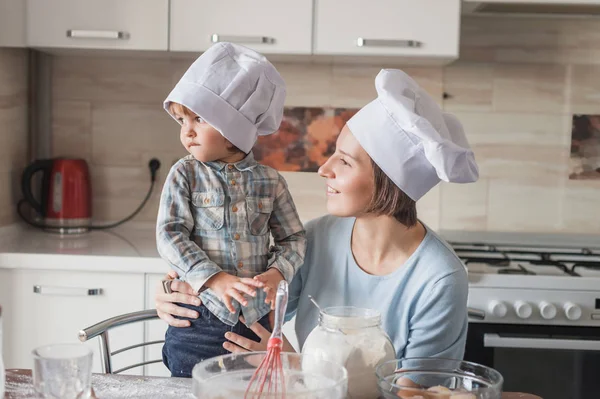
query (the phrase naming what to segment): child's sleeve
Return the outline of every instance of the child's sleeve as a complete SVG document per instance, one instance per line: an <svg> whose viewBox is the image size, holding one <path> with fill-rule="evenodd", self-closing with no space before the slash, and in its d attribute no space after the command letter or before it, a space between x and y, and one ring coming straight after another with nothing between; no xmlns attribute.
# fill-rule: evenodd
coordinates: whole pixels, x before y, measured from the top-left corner
<svg viewBox="0 0 600 399"><path fill-rule="evenodd" d="M182 163L176 163L171 169L165 182L161 196L157 221L156 236L158 253L166 262L198 292L203 287L207 280L222 270L217 264L210 260L204 251L190 238L194 225L193 215L190 209L191 197L190 187L186 176L184 167Z"/></svg>
<svg viewBox="0 0 600 399"><path fill-rule="evenodd" d="M281 272L287 282L290 283L292 279L303 263L306 250L306 240L305 231L299 217L294 203L283 176L279 176L279 180L276 192L276 196L273 206L273 211L270 217L269 224L274 241L274 245L270 248L268 268L275 268Z"/></svg>

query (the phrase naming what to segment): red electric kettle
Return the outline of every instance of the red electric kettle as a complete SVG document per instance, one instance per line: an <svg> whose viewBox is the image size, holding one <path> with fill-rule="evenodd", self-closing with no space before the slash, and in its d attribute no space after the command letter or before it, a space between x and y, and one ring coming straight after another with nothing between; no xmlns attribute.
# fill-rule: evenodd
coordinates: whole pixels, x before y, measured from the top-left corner
<svg viewBox="0 0 600 399"><path fill-rule="evenodd" d="M82 159L56 158L55 159L37 160L26 167L22 175L22 192L24 199L38 214L43 219L42 224L45 228L62 233L79 233L87 231L91 221L91 189L89 171L86 161ZM39 201L32 193L32 179L38 172L42 173L41 187Z"/></svg>

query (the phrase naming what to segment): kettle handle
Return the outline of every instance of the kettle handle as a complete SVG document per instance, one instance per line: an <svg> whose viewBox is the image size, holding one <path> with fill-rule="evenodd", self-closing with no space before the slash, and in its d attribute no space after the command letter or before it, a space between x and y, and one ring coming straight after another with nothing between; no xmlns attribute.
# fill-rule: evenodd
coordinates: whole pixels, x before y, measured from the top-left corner
<svg viewBox="0 0 600 399"><path fill-rule="evenodd" d="M25 168L22 175L21 184L22 193L26 202L28 202L41 216L45 216L46 211L40 202L36 200L32 193L31 186L32 179L35 174L40 171L43 171L42 182L42 195L45 196L46 194L48 184L47 179L52 168L53 160L36 160ZM44 202L45 198L42 198L42 202Z"/></svg>

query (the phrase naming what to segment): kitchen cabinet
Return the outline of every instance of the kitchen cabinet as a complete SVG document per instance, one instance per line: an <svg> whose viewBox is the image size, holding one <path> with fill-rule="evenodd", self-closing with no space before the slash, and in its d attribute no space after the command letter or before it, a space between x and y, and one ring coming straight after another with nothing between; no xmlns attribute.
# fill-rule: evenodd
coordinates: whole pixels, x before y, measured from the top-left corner
<svg viewBox="0 0 600 399"><path fill-rule="evenodd" d="M461 0L373 0L369 1L359 0L315 0L315 26L314 53L322 55L369 56L390 56L421 60L434 60L438 63L446 63L459 57L460 18Z"/></svg>
<svg viewBox="0 0 600 399"><path fill-rule="evenodd" d="M204 51L217 41L229 41L244 45L266 54L310 54L312 43L312 26L313 0L282 1L276 0L256 0L251 2L244 0L231 0L224 2L219 2L204 0L171 0L170 35L170 51Z"/></svg>
<svg viewBox="0 0 600 399"><path fill-rule="evenodd" d="M116 315L140 310L144 305L144 274L48 270L22 269L0 269L0 300L5 310L4 327L5 336L4 359L7 368L30 368L34 365L30 352L36 347L50 344L79 342L78 335L79 330ZM118 327L111 330L109 343L113 351L126 346L142 342L144 334L142 323ZM115 369L143 361L143 348L138 348L112 357ZM94 350L94 372L101 372L99 350L99 339L95 338L86 343ZM141 369L131 369L128 374L141 374Z"/></svg>
<svg viewBox="0 0 600 399"><path fill-rule="evenodd" d="M168 30L169 0L27 0L27 43L30 47L53 48L123 49L136 50L168 50Z"/></svg>
<svg viewBox="0 0 600 399"><path fill-rule="evenodd" d="M19 0L0 0L0 47L26 47L25 32L25 1Z"/></svg>

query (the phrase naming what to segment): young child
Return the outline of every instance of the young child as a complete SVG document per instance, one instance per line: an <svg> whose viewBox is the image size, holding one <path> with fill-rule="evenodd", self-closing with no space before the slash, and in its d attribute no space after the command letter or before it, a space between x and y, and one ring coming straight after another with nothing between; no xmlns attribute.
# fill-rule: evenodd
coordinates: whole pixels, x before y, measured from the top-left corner
<svg viewBox="0 0 600 399"><path fill-rule="evenodd" d="M211 47L192 64L164 102L165 109L181 126L179 140L190 154L180 160L171 168L162 192L157 223L157 245L160 254L180 276L198 291L203 304L198 307L183 305L199 312L199 318L190 320L190 328L168 328L163 349L163 361L175 377L191 377L192 368L199 361L226 353L223 347L225 332L231 331L254 340L259 338L247 327L258 321L269 329L268 314L273 307L277 285L283 279L290 282L303 262L306 245L305 233L285 181L275 169L256 163L251 151L258 135L268 135L277 131L281 122L285 97L285 83L275 67L263 56L245 47L229 43L218 43Z"/></svg>

